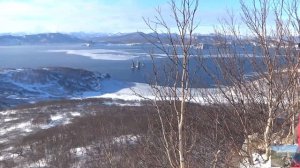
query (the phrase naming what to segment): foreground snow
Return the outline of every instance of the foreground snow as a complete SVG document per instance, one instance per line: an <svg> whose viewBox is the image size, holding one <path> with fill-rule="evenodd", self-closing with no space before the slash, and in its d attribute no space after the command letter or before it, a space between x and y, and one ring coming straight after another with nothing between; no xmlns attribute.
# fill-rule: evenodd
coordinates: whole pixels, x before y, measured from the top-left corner
<svg viewBox="0 0 300 168"><path fill-rule="evenodd" d="M266 161L264 160L266 160L266 156L264 154L262 155L257 153L253 153L252 156L254 165L250 165L246 159L241 163L240 164L240 168L275 168L277 167L272 166L271 161L272 163L272 159L271 158Z"/></svg>
<svg viewBox="0 0 300 168"><path fill-rule="evenodd" d="M253 160L254 165L249 165L249 164L245 159L244 162L240 164L240 168L271 168L271 162L270 158L266 163L264 157L264 156L257 153L253 153L255 154L252 154Z"/></svg>

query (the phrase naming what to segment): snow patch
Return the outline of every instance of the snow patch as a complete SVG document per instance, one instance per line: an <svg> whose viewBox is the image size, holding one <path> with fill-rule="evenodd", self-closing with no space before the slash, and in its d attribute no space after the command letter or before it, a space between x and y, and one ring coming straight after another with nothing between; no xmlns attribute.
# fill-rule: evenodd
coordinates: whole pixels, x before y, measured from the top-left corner
<svg viewBox="0 0 300 168"><path fill-rule="evenodd" d="M5 118L4 121L5 122L13 121L19 119L17 118Z"/></svg>
<svg viewBox="0 0 300 168"><path fill-rule="evenodd" d="M103 105L112 106L141 106L141 103L136 101L134 102L124 102L110 101L106 101L102 103Z"/></svg>
<svg viewBox="0 0 300 168"><path fill-rule="evenodd" d="M28 165L28 167L40 167L38 168L44 167L48 167L47 161L45 159L41 159L37 161Z"/></svg>
<svg viewBox="0 0 300 168"><path fill-rule="evenodd" d="M19 156L18 154L8 153L4 155L1 155L0 157L0 161L7 160L7 159L11 159L15 158Z"/></svg>
<svg viewBox="0 0 300 168"><path fill-rule="evenodd" d="M69 55L75 55L84 56L88 57L92 59L109 60L129 60L140 57L140 53L132 53L124 51L113 50L103 49L90 49L86 50L49 50L46 52L54 52L65 53Z"/></svg>
<svg viewBox="0 0 300 168"><path fill-rule="evenodd" d="M265 156L263 155L261 155L257 153L253 153L252 156L254 165L250 165L246 159L244 159L243 163L240 164L240 168L271 168L271 159L267 159L269 160L266 162L265 161Z"/></svg>
<svg viewBox="0 0 300 168"><path fill-rule="evenodd" d="M51 117L50 117L52 121L60 120L63 119L63 115L59 115L61 114L57 115L51 115Z"/></svg>
<svg viewBox="0 0 300 168"><path fill-rule="evenodd" d="M86 147L76 147L78 148L74 148L70 149L70 152L74 154L75 154L75 156L79 157L84 156L87 152L87 151Z"/></svg>
<svg viewBox="0 0 300 168"><path fill-rule="evenodd" d="M79 97L74 97L74 99L98 98L116 99L127 101L132 101L130 102L136 101L151 100L158 99L155 96L155 91L149 84L143 83L127 82L114 80L108 79L110 80L103 80L101 83L102 89L99 91L89 92L85 92ZM193 102L203 104L214 101L221 102L226 102L226 100L222 94L218 90L214 88L193 88L191 91L193 96L190 101ZM120 103L120 104L112 102L104 102L105 105L110 105L139 106L138 101L136 104L126 103L124 104ZM164 92L170 92L171 94L173 88L166 87L162 86L157 86L157 90L161 90ZM177 94L178 98L180 98L181 91L178 87ZM167 95L161 99L168 100L172 98ZM208 95L204 95L205 92Z"/></svg>
<svg viewBox="0 0 300 168"><path fill-rule="evenodd" d="M0 113L1 115L5 115L16 114L16 111L14 110L8 110L4 111L1 111Z"/></svg>
<svg viewBox="0 0 300 168"><path fill-rule="evenodd" d="M128 145L128 144L132 145L137 143L139 138L141 137L138 135L123 135L121 136L112 138L114 139L112 140L113 144Z"/></svg>
<svg viewBox="0 0 300 168"><path fill-rule="evenodd" d="M100 91L96 92L86 92L82 94L81 98L103 98L120 99L128 101L138 100L142 100L145 99L140 96L140 95L144 96L146 98L153 98L152 93L151 87L148 84L142 83L127 82L112 80L105 80L100 84L102 84L102 88Z"/></svg>
<svg viewBox="0 0 300 168"><path fill-rule="evenodd" d="M5 132L10 132L17 129L28 129L26 128L31 126L31 122L30 121L26 121L28 122L19 123L13 126L9 127L5 129L7 131Z"/></svg>
<svg viewBox="0 0 300 168"><path fill-rule="evenodd" d="M82 115L78 112L70 112L70 114L74 117Z"/></svg>
<svg viewBox="0 0 300 168"><path fill-rule="evenodd" d="M31 130L33 129L26 128L23 130L28 133L33 131Z"/></svg>
<svg viewBox="0 0 300 168"><path fill-rule="evenodd" d="M70 120L71 119L67 117L66 114L55 114L57 115L52 115L50 116L51 120L52 121L48 124L40 125L40 128L43 129L47 129L60 125L65 125L71 123Z"/></svg>
<svg viewBox="0 0 300 168"><path fill-rule="evenodd" d="M0 144L2 144L8 142L8 139L0 139Z"/></svg>

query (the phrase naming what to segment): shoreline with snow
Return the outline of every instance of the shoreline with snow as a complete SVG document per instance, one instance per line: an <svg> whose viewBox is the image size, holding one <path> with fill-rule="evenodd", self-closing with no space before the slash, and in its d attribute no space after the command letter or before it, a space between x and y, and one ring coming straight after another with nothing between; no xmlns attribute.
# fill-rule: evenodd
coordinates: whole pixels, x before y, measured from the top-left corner
<svg viewBox="0 0 300 168"><path fill-rule="evenodd" d="M128 101L158 100L157 101L181 100L181 88L176 88L165 86L151 86L150 84L124 81L111 78L109 74L104 74L87 70L59 67L54 67L52 68L45 68L33 69L29 68L13 69L5 69L0 71L0 86L2 86L2 93L0 97L2 100L0 106L3 110L11 107L15 107L19 105L30 104L46 101L56 100L75 99L101 98L118 99ZM216 88L191 88L191 94L186 101L203 104L216 103L225 103L224 95ZM223 86L226 92L230 92L232 88Z"/></svg>

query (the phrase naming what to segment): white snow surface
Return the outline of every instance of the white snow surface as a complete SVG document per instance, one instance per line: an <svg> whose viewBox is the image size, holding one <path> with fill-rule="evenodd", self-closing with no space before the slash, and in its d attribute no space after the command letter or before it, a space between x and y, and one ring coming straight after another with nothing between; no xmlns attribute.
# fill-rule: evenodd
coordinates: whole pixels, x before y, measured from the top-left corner
<svg viewBox="0 0 300 168"><path fill-rule="evenodd" d="M69 55L76 55L88 57L92 59L109 60L130 60L135 58L144 57L148 55L147 53L133 53L125 51L118 50L100 49L87 49L85 50L48 50L48 52L54 52L65 53Z"/></svg>
<svg viewBox="0 0 300 168"><path fill-rule="evenodd" d="M70 112L70 113L73 117L77 116L81 116L82 115L78 112Z"/></svg>
<svg viewBox="0 0 300 168"><path fill-rule="evenodd" d="M10 127L6 128L3 129L8 132L9 132L13 130L20 129L22 129L26 131L27 132L28 131L28 127L32 126L31 125L31 122L30 121L26 121L28 122L19 123Z"/></svg>
<svg viewBox="0 0 300 168"><path fill-rule="evenodd" d="M19 123L9 126L10 127L1 127L0 130L0 136L7 134L13 131L20 130L24 131L22 132L27 132L27 133L32 131L31 128L32 126L30 121L27 121Z"/></svg>
<svg viewBox="0 0 300 168"><path fill-rule="evenodd" d="M51 120L52 121L48 124L40 125L41 130L42 129L46 129L60 125L65 125L71 123L71 118L66 116L66 113L62 113L64 114L58 114L52 115L50 116ZM70 114L72 115L71 112Z"/></svg>
<svg viewBox="0 0 300 168"><path fill-rule="evenodd" d="M126 145L130 144L132 145L137 143L139 138L141 137L138 135L134 135L128 134L130 135L123 135L118 137L114 137L112 141L114 145L115 144L122 145Z"/></svg>
<svg viewBox="0 0 300 168"><path fill-rule="evenodd" d="M136 100L141 100L144 98L139 95L145 96L143 97L148 98L153 98L152 93L151 87L148 84L142 83L126 82L114 80L103 80L101 83L101 87L100 91L92 92L86 92L82 94L81 98L103 98L120 99L129 101Z"/></svg>
<svg viewBox="0 0 300 168"><path fill-rule="evenodd" d="M13 121L19 119L17 118L5 118L4 121L5 122Z"/></svg>
<svg viewBox="0 0 300 168"><path fill-rule="evenodd" d="M163 98L155 96L155 91L149 84L143 83L127 82L109 79L101 81L101 87L100 91L85 92L79 97L74 97L74 99L97 98L103 98L118 99L128 101L133 101L152 100L156 99L157 100L169 100L173 98L167 93L172 93L172 88L160 86L157 86L157 89L162 91L161 93L165 94ZM217 92L217 89L211 88L195 88L191 90L192 94L192 99L189 101L197 103L201 103L201 104L213 101L218 98L218 101L224 101L221 94ZM115 105L124 106L128 105L135 106L139 106L139 103L125 103L125 104L114 102L110 102L105 105ZM177 87L177 96L176 98L180 99L181 89Z"/></svg>
<svg viewBox="0 0 300 168"><path fill-rule="evenodd" d="M51 115L51 120L53 121L60 120L64 118L63 115L59 114L55 115Z"/></svg>
<svg viewBox="0 0 300 168"><path fill-rule="evenodd" d="M261 155L257 153L254 153L252 154L254 165L249 165L249 164L245 159L244 162L240 164L240 168L271 168L271 159L269 159L266 163L265 160L265 156L263 155Z"/></svg>
<svg viewBox="0 0 300 168"><path fill-rule="evenodd" d="M149 60L152 55L156 58L165 58L169 55L157 53L153 54L152 53L150 57L150 54L146 52L139 52L133 51L136 49L127 50L115 49L117 50L107 49L102 49L96 48L98 49L66 49L52 50L48 50L45 52L60 53L64 53L70 55L74 55L88 57L92 59L101 60L117 60L119 61L136 59L139 58L139 59L144 58L149 58ZM184 56L180 53L177 57L181 58ZM120 46L125 45L123 44L114 44L112 45ZM126 47L127 46L132 46L132 44L125 44ZM193 56L198 56L196 55L190 55Z"/></svg>

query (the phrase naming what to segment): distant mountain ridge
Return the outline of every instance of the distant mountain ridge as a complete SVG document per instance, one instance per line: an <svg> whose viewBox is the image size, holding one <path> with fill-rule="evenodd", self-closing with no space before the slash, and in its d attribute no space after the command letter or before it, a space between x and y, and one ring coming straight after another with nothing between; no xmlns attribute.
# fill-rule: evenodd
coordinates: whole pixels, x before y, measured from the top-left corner
<svg viewBox="0 0 300 168"><path fill-rule="evenodd" d="M161 33L163 34L147 33L139 32L136 32L132 33L121 33L110 35L104 36L104 35L97 37L97 36L92 38L91 40L97 42L116 43L121 43L125 44L132 43L154 43L158 42L158 39L162 41L160 42L166 43L170 43L169 39L170 37L170 35ZM214 42L215 38L215 36L213 35L196 35L196 33L194 37L197 43L198 42L204 43L208 44L212 44ZM172 38L180 40L180 39L179 35L175 34L171 34L171 35Z"/></svg>
<svg viewBox="0 0 300 168"><path fill-rule="evenodd" d="M81 43L86 41L76 37L65 34L59 33L43 33L43 34L23 35L8 35L10 34L0 36L0 45L23 45L38 44L42 44L61 43Z"/></svg>
<svg viewBox="0 0 300 168"><path fill-rule="evenodd" d="M168 39L170 35L166 34L162 34L146 33L141 32L127 33L118 33L114 34L110 33L93 33L75 32L73 33L64 34L62 33L50 33L32 34L28 35L24 34L0 34L0 45L33 45L63 43L71 44L82 43L87 43L92 42L101 43L124 44L141 43L158 42L158 38L164 43L169 43ZM213 35L195 35L195 39L199 42L209 44L213 43L215 36ZM171 34L172 38L176 38L179 36L176 34Z"/></svg>

